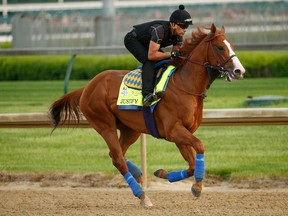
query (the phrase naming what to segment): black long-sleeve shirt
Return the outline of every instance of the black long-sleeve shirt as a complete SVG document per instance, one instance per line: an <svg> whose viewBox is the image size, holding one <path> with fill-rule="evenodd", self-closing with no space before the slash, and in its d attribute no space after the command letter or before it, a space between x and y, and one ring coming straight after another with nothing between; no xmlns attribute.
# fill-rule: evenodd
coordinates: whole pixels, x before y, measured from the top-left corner
<svg viewBox="0 0 288 216"><path fill-rule="evenodd" d="M183 39L183 37L176 35L172 35L171 31L170 30L170 23L169 21L161 20L154 20L156 21L147 22L142 24L136 25L133 26L137 35L137 39L146 47L149 47L149 44L151 40L158 44L160 44L160 48L165 47L172 45L177 45L182 43Z"/></svg>

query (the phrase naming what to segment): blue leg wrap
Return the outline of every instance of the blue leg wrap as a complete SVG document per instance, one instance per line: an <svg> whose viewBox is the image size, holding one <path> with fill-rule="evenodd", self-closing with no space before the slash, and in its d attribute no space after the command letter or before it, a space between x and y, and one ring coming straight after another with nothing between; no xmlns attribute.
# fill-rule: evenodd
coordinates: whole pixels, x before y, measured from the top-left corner
<svg viewBox="0 0 288 216"><path fill-rule="evenodd" d="M124 177L126 181L130 187L133 193L136 197L140 198L140 197L144 192L141 187L134 178L130 172L127 172Z"/></svg>
<svg viewBox="0 0 288 216"><path fill-rule="evenodd" d="M197 183L198 182L200 181L203 180L205 171L204 156L204 154L196 154L195 168L194 173L194 177Z"/></svg>
<svg viewBox="0 0 288 216"><path fill-rule="evenodd" d="M188 172L187 170L182 170L178 171L174 171L167 173L167 175L166 176L169 181L170 182L174 182L182 180L189 177Z"/></svg>
<svg viewBox="0 0 288 216"><path fill-rule="evenodd" d="M128 166L129 171L136 180L142 173L142 171L134 164L126 158L125 158L127 166Z"/></svg>

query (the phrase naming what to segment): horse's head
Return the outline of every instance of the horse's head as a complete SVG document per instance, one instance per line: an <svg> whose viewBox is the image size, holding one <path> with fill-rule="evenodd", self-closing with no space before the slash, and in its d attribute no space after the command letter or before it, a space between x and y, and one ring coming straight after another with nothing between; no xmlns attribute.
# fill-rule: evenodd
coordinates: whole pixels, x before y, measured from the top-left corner
<svg viewBox="0 0 288 216"><path fill-rule="evenodd" d="M210 32L207 36L205 40L207 48L207 63L205 63L206 67L217 70L221 73L221 76L225 76L228 81L232 81L236 79L240 79L244 77L245 70L234 51L234 45L229 41L225 35L225 29L222 25L222 30L217 30L214 24L211 24Z"/></svg>
<svg viewBox="0 0 288 216"><path fill-rule="evenodd" d="M180 61L173 60L174 65L179 66L186 62L197 64L206 67L209 72L213 71L212 80L209 81L213 81L219 73L229 81L243 78L245 72L244 68L237 57L234 51L234 45L229 41L225 35L225 28L217 29L213 23L210 27L197 27L192 33L192 37L185 40L184 45L180 51L182 56ZM207 34L207 29L210 30Z"/></svg>

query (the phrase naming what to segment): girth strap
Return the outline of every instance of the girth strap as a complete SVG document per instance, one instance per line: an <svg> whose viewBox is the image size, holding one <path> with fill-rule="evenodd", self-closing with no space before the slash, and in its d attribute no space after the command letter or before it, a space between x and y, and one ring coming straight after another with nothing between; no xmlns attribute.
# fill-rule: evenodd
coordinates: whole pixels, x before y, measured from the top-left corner
<svg viewBox="0 0 288 216"><path fill-rule="evenodd" d="M161 138L159 134L157 129L155 120L154 116L153 111L155 104L151 107L143 107L144 120L145 120L146 127L149 133L150 134L156 138Z"/></svg>

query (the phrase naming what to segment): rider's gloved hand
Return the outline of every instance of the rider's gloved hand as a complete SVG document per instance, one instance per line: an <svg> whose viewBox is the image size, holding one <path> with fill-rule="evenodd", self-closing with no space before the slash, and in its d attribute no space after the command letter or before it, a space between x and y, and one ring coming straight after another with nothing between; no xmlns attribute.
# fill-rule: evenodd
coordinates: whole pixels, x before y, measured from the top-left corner
<svg viewBox="0 0 288 216"><path fill-rule="evenodd" d="M171 52L171 58L178 58L180 56L180 52L177 50L175 50Z"/></svg>

